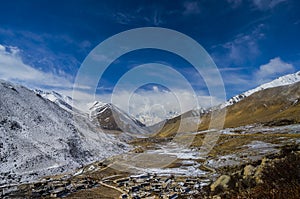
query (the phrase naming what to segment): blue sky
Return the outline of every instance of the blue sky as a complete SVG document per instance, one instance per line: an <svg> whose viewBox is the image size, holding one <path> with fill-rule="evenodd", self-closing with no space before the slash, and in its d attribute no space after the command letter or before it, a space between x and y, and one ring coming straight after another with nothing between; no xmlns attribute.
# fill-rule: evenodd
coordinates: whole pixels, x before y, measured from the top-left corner
<svg viewBox="0 0 300 199"><path fill-rule="evenodd" d="M77 72L82 62L91 50L107 38L125 30L142 27L160 27L172 29L188 35L202 45L211 56L221 72L228 98L282 75L295 72L300 70L300 1L294 0L205 0L197 1L193 0L181 1L113 1L86 0L82 1L34 0L23 1L13 0L11 1L1 1L0 24L0 78L23 83L31 87L39 87L45 89L67 90L71 88ZM202 95L207 95L207 90L204 83L198 75L189 75L194 73L192 68L188 63L172 54L157 50L145 49L124 55L114 62L99 83L99 93L110 92L118 79L127 71L136 66L150 62L166 64L173 67L184 75L191 83L194 89Z"/></svg>

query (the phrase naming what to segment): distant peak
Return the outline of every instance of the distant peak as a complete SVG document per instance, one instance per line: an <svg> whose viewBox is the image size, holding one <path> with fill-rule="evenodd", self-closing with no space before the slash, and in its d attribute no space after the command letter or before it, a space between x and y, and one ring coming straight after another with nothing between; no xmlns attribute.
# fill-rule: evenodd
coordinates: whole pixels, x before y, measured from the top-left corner
<svg viewBox="0 0 300 199"><path fill-rule="evenodd" d="M103 102L98 101L94 101L93 104L92 102L90 106L89 104L89 110L93 110L93 109L102 107L108 104Z"/></svg>

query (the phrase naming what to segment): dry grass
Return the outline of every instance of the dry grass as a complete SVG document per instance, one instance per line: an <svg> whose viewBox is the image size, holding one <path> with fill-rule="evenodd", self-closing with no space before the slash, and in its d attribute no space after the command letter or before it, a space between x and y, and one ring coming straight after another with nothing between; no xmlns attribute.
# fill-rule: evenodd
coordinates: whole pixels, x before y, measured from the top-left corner
<svg viewBox="0 0 300 199"><path fill-rule="evenodd" d="M280 111L284 108L283 105L275 105L267 108L263 107L259 107L258 109L251 111L247 110L247 108L239 107L237 108L243 110L243 111L238 110L237 112L236 107L230 107L227 112L224 123L224 128L232 128L251 124L260 123L267 123L271 122L275 123L279 123L284 120L286 121L290 121L290 123L300 123L300 104L289 108L283 111ZM179 125L181 121L180 118L174 118L169 122L165 124L165 125L157 135L157 137L173 137L177 133ZM201 122L198 128L198 131L207 130L209 127L211 119L211 114L208 114L201 117Z"/></svg>
<svg viewBox="0 0 300 199"><path fill-rule="evenodd" d="M114 199L119 198L120 194L121 193L113 189L107 187L101 186L96 188L83 190L71 194L66 198L73 199L80 199L84 198L89 199L93 199L97 198L102 199Z"/></svg>
<svg viewBox="0 0 300 199"><path fill-rule="evenodd" d="M300 156L299 152L293 153L295 152L287 151L282 154L287 156L280 159L273 164L266 167L263 171L263 175L262 177L263 183L248 189L242 190L238 193L231 196L233 197L261 199L259 198L282 199L282 198L289 199L300 199Z"/></svg>
<svg viewBox="0 0 300 199"><path fill-rule="evenodd" d="M300 94L300 83L292 85L283 87L278 87L264 90L256 93L233 105L226 108L226 115L224 123L224 128L237 127L257 123L266 123L273 122L276 126L276 123L280 123L281 120L289 121L292 123L300 123L300 102L299 98ZM162 129L157 135L157 137L171 137L175 135L178 130L181 121L181 117L177 117L168 121ZM201 122L198 128L199 131L208 129L211 121L211 113L207 113L201 117ZM298 102L296 101L298 98Z"/></svg>

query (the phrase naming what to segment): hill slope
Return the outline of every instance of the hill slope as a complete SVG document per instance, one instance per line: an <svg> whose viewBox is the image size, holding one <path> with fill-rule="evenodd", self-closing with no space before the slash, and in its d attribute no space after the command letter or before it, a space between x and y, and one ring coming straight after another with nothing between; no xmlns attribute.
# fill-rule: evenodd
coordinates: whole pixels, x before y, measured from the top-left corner
<svg viewBox="0 0 300 199"><path fill-rule="evenodd" d="M300 82L294 84L270 88L256 92L248 97L237 103L225 108L227 113L225 121L225 127L236 127L256 123L263 123L272 125L279 125L283 122L288 123L300 123ZM202 130L206 128L208 122L209 114L203 120L201 126Z"/></svg>
<svg viewBox="0 0 300 199"><path fill-rule="evenodd" d="M239 95L237 95L233 97L223 104L222 103L221 108L232 105L255 93L259 91L261 91L265 89L271 88L288 85L296 83L300 81L300 71L297 72L293 74L289 74L278 78L272 81L261 85L253 89L247 91Z"/></svg>
<svg viewBox="0 0 300 199"><path fill-rule="evenodd" d="M75 117L69 112L61 108L56 104L46 99L22 86L16 85L0 80L0 157L1 161L0 168L0 185L4 184L36 179L42 176L69 171L84 164L116 154L121 153L126 149L126 145L116 140L113 136L104 134L84 117L79 115Z"/></svg>
<svg viewBox="0 0 300 199"><path fill-rule="evenodd" d="M219 111L226 110L226 116L224 126L224 128L231 127L235 127L257 123L264 123L270 125L277 125L295 123L300 123L300 72L297 73L281 77L269 83L260 86L255 89L246 92L231 99L227 102L217 107L212 108L211 110L200 116L201 122L198 130L204 130L208 129L209 124L212 111ZM183 115L167 121L165 125L159 133L158 136L166 137L167 136L173 136L178 130L179 125L183 118L187 118ZM186 131L195 131L195 129L188 129L187 127Z"/></svg>

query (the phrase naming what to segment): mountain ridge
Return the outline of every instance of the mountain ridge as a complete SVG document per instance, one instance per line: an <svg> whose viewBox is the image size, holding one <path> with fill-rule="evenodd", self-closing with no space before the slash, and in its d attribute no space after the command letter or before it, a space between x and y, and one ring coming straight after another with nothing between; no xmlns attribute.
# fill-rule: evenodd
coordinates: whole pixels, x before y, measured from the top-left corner
<svg viewBox="0 0 300 199"><path fill-rule="evenodd" d="M70 171L88 163L127 151L130 147L112 135L106 134L101 131L85 117L77 114L75 115L59 106L55 103L45 99L40 95L20 85L16 85L0 79L0 157L1 161L0 168L0 184L15 183L35 180L39 177L47 175L52 175Z"/></svg>
<svg viewBox="0 0 300 199"><path fill-rule="evenodd" d="M246 97L247 97L261 90L263 90L269 88L277 87L287 85L289 85L300 81L300 71L297 72L279 77L272 81L268 82L256 87L257 88L251 89L249 90L235 96L234 96L224 103L220 105L220 108L225 108L223 107L229 106L242 100Z"/></svg>
<svg viewBox="0 0 300 199"><path fill-rule="evenodd" d="M201 121L198 129L192 129L186 128L185 131L195 131L208 130L212 113L218 114L218 112L226 111L226 115L224 123L224 128L235 127L257 123L257 122L261 123L277 125L281 123L300 123L300 107L299 103L300 99L300 71L293 74L286 75L278 78L270 82L257 87L254 89L244 92L245 94L240 97L232 98L226 102L210 109L204 114L200 118ZM166 137L173 136L179 129L180 120L186 119L183 114L172 119L166 121L165 125L157 135L160 137Z"/></svg>

